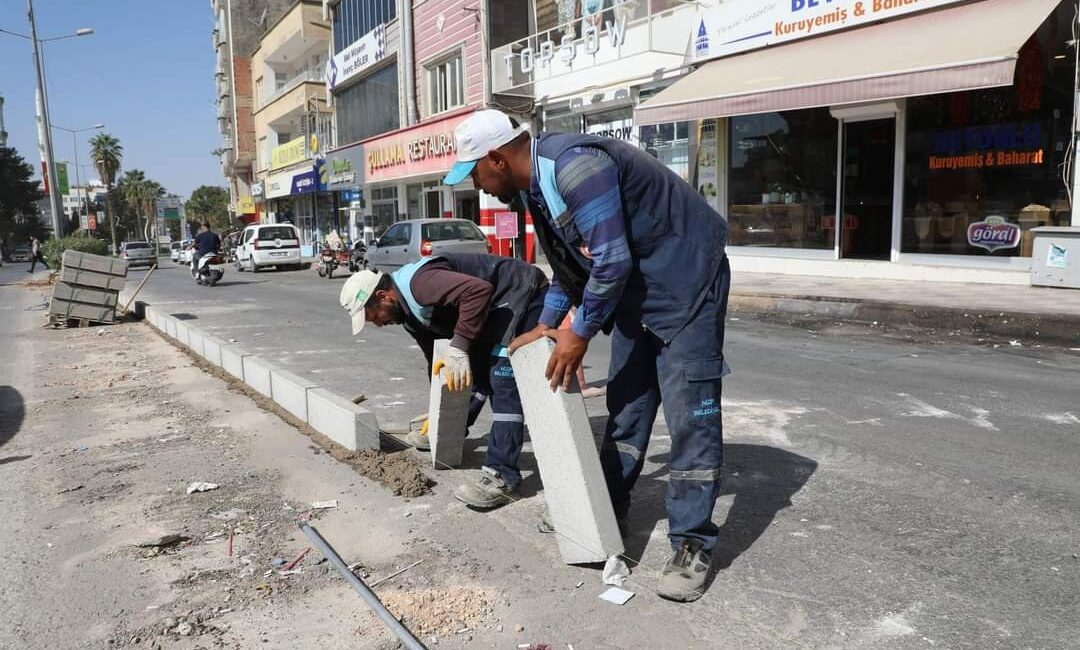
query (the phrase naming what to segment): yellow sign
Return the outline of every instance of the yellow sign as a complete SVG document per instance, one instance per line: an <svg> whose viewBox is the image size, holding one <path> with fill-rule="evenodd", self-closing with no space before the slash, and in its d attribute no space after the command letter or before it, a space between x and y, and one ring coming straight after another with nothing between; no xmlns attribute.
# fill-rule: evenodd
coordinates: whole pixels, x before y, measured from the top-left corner
<svg viewBox="0 0 1080 650"><path fill-rule="evenodd" d="M307 157L305 145L306 139L302 136L272 149L272 159L271 168L276 169L304 161Z"/></svg>
<svg viewBox="0 0 1080 650"><path fill-rule="evenodd" d="M252 196L239 196L237 202L237 214L255 214L255 203Z"/></svg>
<svg viewBox="0 0 1080 650"><path fill-rule="evenodd" d="M310 138L310 149L313 154L319 154L319 141L317 135L312 134Z"/></svg>

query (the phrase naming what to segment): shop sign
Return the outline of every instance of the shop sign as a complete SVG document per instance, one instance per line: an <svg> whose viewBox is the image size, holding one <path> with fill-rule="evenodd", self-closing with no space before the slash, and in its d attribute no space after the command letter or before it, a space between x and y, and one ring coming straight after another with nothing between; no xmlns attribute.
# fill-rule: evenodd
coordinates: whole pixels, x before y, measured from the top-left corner
<svg viewBox="0 0 1080 650"><path fill-rule="evenodd" d="M1015 248L1019 245L1021 238L1021 230L1019 226L1008 222L1001 216L989 216L983 221L973 223L968 226L967 236L969 245L980 248L992 253L998 250Z"/></svg>
<svg viewBox="0 0 1080 650"><path fill-rule="evenodd" d="M693 26L691 34L691 55L693 62L725 56L763 47L820 35L834 31L894 18L909 14L963 2L968 0L769 0L762 2L727 2L705 11Z"/></svg>
<svg viewBox="0 0 1080 650"><path fill-rule="evenodd" d="M318 171L314 169L310 171L295 174L292 178L290 195L296 195L314 193L318 191L319 187L319 182Z"/></svg>
<svg viewBox="0 0 1080 650"><path fill-rule="evenodd" d="M265 194L265 185L264 181L259 181L251 185L251 195L257 199L261 199Z"/></svg>
<svg viewBox="0 0 1080 650"><path fill-rule="evenodd" d="M98 217L92 213L88 215L87 222L87 229L92 231L97 229ZM98 214L103 214L102 212Z"/></svg>
<svg viewBox="0 0 1080 650"><path fill-rule="evenodd" d="M281 145L276 146L272 150L272 158L271 167L276 169L301 162L307 159L306 138L302 136Z"/></svg>
<svg viewBox="0 0 1080 650"><path fill-rule="evenodd" d="M637 145L639 140L638 131L631 116L624 119L607 122L587 124L586 132L591 135L621 140Z"/></svg>
<svg viewBox="0 0 1080 650"><path fill-rule="evenodd" d="M328 88L332 91L340 84L375 65L384 58L386 51L386 30L384 24L380 24L366 34L334 56L327 62L326 77Z"/></svg>
<svg viewBox="0 0 1080 650"><path fill-rule="evenodd" d="M496 239L513 239L519 237L518 216L516 212L496 212L494 216L495 218L495 233Z"/></svg>
<svg viewBox="0 0 1080 650"><path fill-rule="evenodd" d="M933 171L942 171L1040 165L1045 163L1042 126L1038 123L1021 123L980 126L952 130L935 134L929 160L929 168Z"/></svg>
<svg viewBox="0 0 1080 650"><path fill-rule="evenodd" d="M451 118L397 132L389 136L366 142L364 146L366 163L366 182L373 182L446 172L452 166L457 149L454 134L455 127L466 118L467 113Z"/></svg>
<svg viewBox="0 0 1080 650"><path fill-rule="evenodd" d="M237 214L250 214L255 213L255 202L253 196L239 196L237 202Z"/></svg>
<svg viewBox="0 0 1080 650"><path fill-rule="evenodd" d="M269 176L265 181L265 197L268 199L278 198L290 195L294 172L281 172Z"/></svg>
<svg viewBox="0 0 1080 650"><path fill-rule="evenodd" d="M612 48L618 56L618 49L625 43L626 29L626 16L619 16L613 21L607 19L604 23L607 39L602 38L600 25L586 21L582 22L582 35L580 39L575 39L569 35L565 36L557 43L550 38L540 42L533 48L533 38L527 40L524 48L519 51L503 55L508 82L513 86L516 74L531 74L537 67L547 68L557 61L565 66L569 66L580 56L598 54L602 47ZM616 6L623 3L617 0ZM557 32L551 31L549 35Z"/></svg>
<svg viewBox="0 0 1080 650"><path fill-rule="evenodd" d="M338 189L342 186L356 186L364 183L364 148L360 146L352 146L346 149L340 149L327 154L325 161L326 177L326 185L332 189Z"/></svg>

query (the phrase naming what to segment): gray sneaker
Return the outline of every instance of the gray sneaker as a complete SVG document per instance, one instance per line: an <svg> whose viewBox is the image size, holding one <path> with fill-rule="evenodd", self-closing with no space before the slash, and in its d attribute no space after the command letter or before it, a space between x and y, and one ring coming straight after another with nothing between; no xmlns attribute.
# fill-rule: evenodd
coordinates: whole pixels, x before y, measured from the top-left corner
<svg viewBox="0 0 1080 650"><path fill-rule="evenodd" d="M690 602L699 599L704 592L711 565L711 555L702 549L701 541L691 539L685 541L664 566L658 582L657 594L666 599L681 602Z"/></svg>
<svg viewBox="0 0 1080 650"><path fill-rule="evenodd" d="M455 498L475 508L482 509L493 509L510 503L514 500L513 495L517 490L508 486L499 473L487 467L483 467L480 475L475 482L458 487L454 493Z"/></svg>

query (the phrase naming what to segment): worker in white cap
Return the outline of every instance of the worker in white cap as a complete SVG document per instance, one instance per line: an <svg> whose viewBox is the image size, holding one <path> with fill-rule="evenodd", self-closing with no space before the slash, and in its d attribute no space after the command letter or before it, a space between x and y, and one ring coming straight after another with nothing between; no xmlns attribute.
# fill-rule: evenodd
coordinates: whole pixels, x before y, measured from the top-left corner
<svg viewBox="0 0 1080 650"><path fill-rule="evenodd" d="M670 600L689 601L699 598L706 588L719 529L711 519L721 477L722 453L721 388L727 369L723 354L724 323L730 278L726 254L727 224L691 186L650 154L626 142L582 134L541 133L534 138L505 113L480 109L456 128L457 161L444 182L451 186L471 177L475 186L507 203L522 201L532 214L536 234L554 274L537 327L511 343L511 350L547 335L556 341L545 373L553 389L569 387L592 339L602 330L610 333L611 355L607 396L609 419L601 449L601 461L618 520L626 521L632 489L640 474L658 409L662 401L671 444L666 502L673 553L661 572L657 593ZM572 306L578 307L569 329L555 329Z"/></svg>
<svg viewBox="0 0 1080 650"><path fill-rule="evenodd" d="M524 441L524 421L516 382L506 349L513 338L536 326L549 281L538 268L512 258L472 254L448 254L424 258L389 274L363 270L348 278L339 295L340 304L351 314L353 334L359 333L368 320L377 326L403 325L427 357L429 376L443 375L449 390L472 390L468 424L472 425L487 399L493 412L484 465L475 480L456 489L455 497L476 509L489 510L512 502L522 478L517 464ZM445 358L432 359L435 339L450 339ZM427 447L426 430L410 432L409 441L420 448Z"/></svg>

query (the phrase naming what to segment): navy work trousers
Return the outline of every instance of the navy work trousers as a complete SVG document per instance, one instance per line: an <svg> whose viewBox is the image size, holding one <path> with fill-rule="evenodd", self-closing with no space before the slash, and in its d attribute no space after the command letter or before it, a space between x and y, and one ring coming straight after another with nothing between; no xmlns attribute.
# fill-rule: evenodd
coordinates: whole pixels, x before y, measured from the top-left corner
<svg viewBox="0 0 1080 650"><path fill-rule="evenodd" d="M724 324L730 283L729 265L726 256L712 287L683 330L667 343L648 331L641 322L640 314L616 312L611 340L611 361L607 391L607 405L610 415L601 449L601 461L617 518L626 517L630 505L631 492L641 472L655 418L661 402L671 439L671 446L666 503L672 547L677 549L686 539L697 538L707 551L714 547L719 529L712 521L713 507L719 492L723 453L721 406L722 377L728 372L723 355Z"/></svg>
<svg viewBox="0 0 1080 650"><path fill-rule="evenodd" d="M524 440L524 416L513 370L508 356L494 356L489 348L485 347L472 356L471 361L475 382L469 409L468 427L473 425L483 407L485 401L490 400L493 420L489 434L485 462L485 466L498 472L509 487L514 488L522 481L518 463ZM543 307L544 292L539 292L518 324L515 335L519 335L535 327Z"/></svg>

